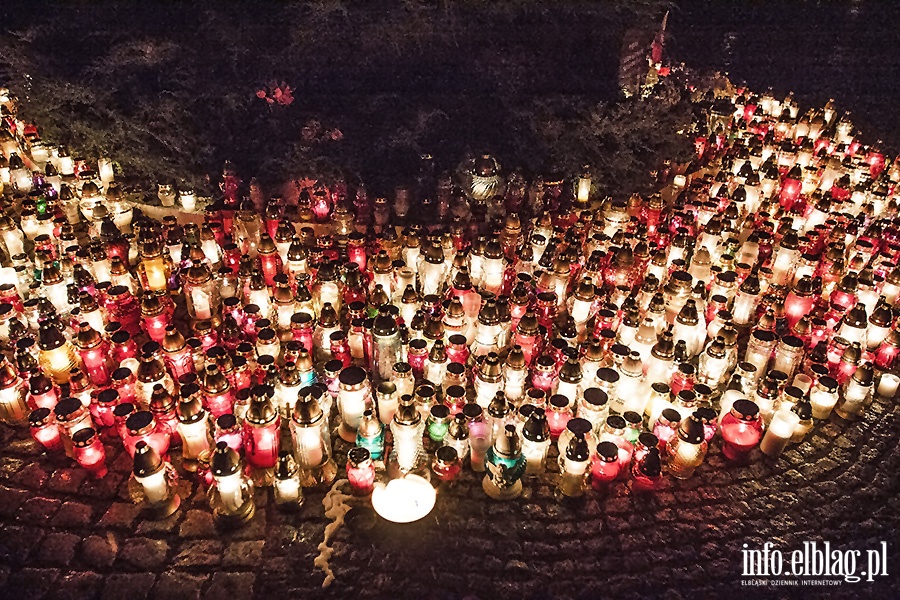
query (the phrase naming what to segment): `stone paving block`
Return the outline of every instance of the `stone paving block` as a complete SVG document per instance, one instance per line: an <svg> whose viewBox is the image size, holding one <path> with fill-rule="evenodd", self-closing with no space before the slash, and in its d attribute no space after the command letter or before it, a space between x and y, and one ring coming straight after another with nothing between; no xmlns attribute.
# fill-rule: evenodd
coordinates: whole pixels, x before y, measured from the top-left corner
<svg viewBox="0 0 900 600"><path fill-rule="evenodd" d="M50 476L50 472L38 462L33 462L25 465L11 476L11 481L16 484L32 490L38 490L47 482Z"/></svg>
<svg viewBox="0 0 900 600"><path fill-rule="evenodd" d="M125 477L123 474L111 471L101 479L86 479L79 491L80 495L85 497L108 500L113 500L118 498L118 489Z"/></svg>
<svg viewBox="0 0 900 600"><path fill-rule="evenodd" d="M104 585L104 577L94 572L70 572L64 574L56 581L52 594L53 600L86 600L99 598Z"/></svg>
<svg viewBox="0 0 900 600"><path fill-rule="evenodd" d="M23 524L34 525L47 525L62 503L59 500L36 496L27 499L21 506L17 514L17 520Z"/></svg>
<svg viewBox="0 0 900 600"><path fill-rule="evenodd" d="M30 497L30 493L24 490L0 486L0 516L10 516L14 515L21 505Z"/></svg>
<svg viewBox="0 0 900 600"><path fill-rule="evenodd" d="M168 543L164 541L146 538L133 538L125 541L119 554L120 561L127 565L135 568L139 570L144 570L148 571L157 569L163 566L166 562L166 558L169 548Z"/></svg>
<svg viewBox="0 0 900 600"><path fill-rule="evenodd" d="M213 522L212 515L208 510L190 510L186 513L185 518L180 527L179 534L180 538L198 538L211 537L216 535L216 530Z"/></svg>
<svg viewBox="0 0 900 600"><path fill-rule="evenodd" d="M215 600L227 598L229 600L250 600L253 596L253 589L256 576L252 573L224 573L220 572L213 575L212 581L209 587L203 595L204 600Z"/></svg>
<svg viewBox="0 0 900 600"><path fill-rule="evenodd" d="M92 509L89 505L74 501L68 501L63 503L50 522L51 526L62 528L76 528L88 526L92 521Z"/></svg>
<svg viewBox="0 0 900 600"><path fill-rule="evenodd" d="M153 588L156 579L156 575L149 573L132 573L130 574L112 574L106 579L101 596L101 600L143 600L148 597Z"/></svg>
<svg viewBox="0 0 900 600"><path fill-rule="evenodd" d="M83 541L79 557L89 566L100 568L106 568L110 566L115 562L118 552L118 543L112 535L106 536L93 536L89 537Z"/></svg>
<svg viewBox="0 0 900 600"><path fill-rule="evenodd" d="M17 477L22 469L29 464L26 460L5 455L0 457L0 481L18 482Z"/></svg>
<svg viewBox="0 0 900 600"><path fill-rule="evenodd" d="M222 561L223 546L222 542L211 540L191 540L182 542L173 564L177 567L209 567L218 565Z"/></svg>
<svg viewBox="0 0 900 600"><path fill-rule="evenodd" d="M45 536L37 553L36 558L39 563L56 565L66 567L70 565L75 556L76 549L81 540L80 536L71 533L53 532Z"/></svg>
<svg viewBox="0 0 900 600"><path fill-rule="evenodd" d="M23 597L36 599L49 596L60 574L59 569L45 568L25 568L11 573L7 585L8 589L18 591L27 590L28 595Z"/></svg>
<svg viewBox="0 0 900 600"><path fill-rule="evenodd" d="M230 543L225 546L224 555L222 561L223 566L230 567L254 567L260 563L266 541L239 541Z"/></svg>
<svg viewBox="0 0 900 600"><path fill-rule="evenodd" d="M168 571L161 574L153 591L152 597L155 600L196 600L200 598L200 594L204 585L209 578L209 575L195 575L178 571Z"/></svg>
<svg viewBox="0 0 900 600"><path fill-rule="evenodd" d="M5 527L0 538L0 563L17 565L25 563L28 556L40 543L45 535L45 531L39 528L33 527Z"/></svg>
<svg viewBox="0 0 900 600"><path fill-rule="evenodd" d="M84 481L88 478L88 474L84 469L76 468L64 468L55 470L47 483L47 489L57 492L73 494L77 493Z"/></svg>
<svg viewBox="0 0 900 600"><path fill-rule="evenodd" d="M140 506L132 503L125 503L117 502L112 504L99 521L99 526L104 527L127 529L131 529L134 522L141 510Z"/></svg>
<svg viewBox="0 0 900 600"><path fill-rule="evenodd" d="M168 533L174 531L177 527L182 515L180 510L164 519L157 520L151 519L145 519L140 522L135 530L138 535L143 535L161 533Z"/></svg>

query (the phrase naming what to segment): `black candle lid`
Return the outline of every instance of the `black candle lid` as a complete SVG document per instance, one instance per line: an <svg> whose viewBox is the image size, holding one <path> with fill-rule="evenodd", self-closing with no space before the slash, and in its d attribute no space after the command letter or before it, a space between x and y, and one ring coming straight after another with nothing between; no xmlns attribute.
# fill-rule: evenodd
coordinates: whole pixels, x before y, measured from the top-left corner
<svg viewBox="0 0 900 600"><path fill-rule="evenodd" d="M483 415L484 411L482 407L475 403L468 403L463 406L462 413L469 422L482 421L483 419Z"/></svg>
<svg viewBox="0 0 900 600"><path fill-rule="evenodd" d="M430 408L430 415L432 419L440 421L444 420L449 419L450 415L450 409L446 406L442 404L436 404Z"/></svg>
<svg viewBox="0 0 900 600"><path fill-rule="evenodd" d="M211 471L214 476L228 476L239 472L241 467L240 456L225 442L220 440L216 445L210 461L210 465Z"/></svg>
<svg viewBox="0 0 900 600"><path fill-rule="evenodd" d="M622 415L627 424L633 427L638 427L642 424L643 420L642 416L638 413L634 411L626 411Z"/></svg>
<svg viewBox="0 0 900 600"><path fill-rule="evenodd" d="M159 455L153 447L142 440L135 445L135 450L133 468L134 475L140 477L145 477L157 472L164 466Z"/></svg>
<svg viewBox="0 0 900 600"><path fill-rule="evenodd" d="M348 460L353 466L358 467L371 458L370 451L363 447L357 446L348 451Z"/></svg>
<svg viewBox="0 0 900 600"><path fill-rule="evenodd" d="M584 436L591 432L593 428L591 422L585 419L577 417L569 420L566 427L572 434Z"/></svg>
<svg viewBox="0 0 900 600"><path fill-rule="evenodd" d="M452 463L458 459L458 452L455 447L445 445L437 449L436 453L436 457L440 462L445 463Z"/></svg>
<svg viewBox="0 0 900 600"><path fill-rule="evenodd" d="M685 442L693 444L701 444L704 440L704 428L702 422L692 415L681 421L678 432L679 438Z"/></svg>
<svg viewBox="0 0 900 600"><path fill-rule="evenodd" d="M613 462L618 460L618 446L614 443L610 441L602 441L597 446L597 454L604 462Z"/></svg>
<svg viewBox="0 0 900 600"><path fill-rule="evenodd" d="M745 419L751 419L756 417L759 413L759 406L754 402L747 399L737 399L732 406L732 412L736 412L741 417Z"/></svg>
<svg viewBox="0 0 900 600"><path fill-rule="evenodd" d="M647 448L657 448L659 441L657 436L649 432L641 432L638 437L638 442L642 445Z"/></svg>
<svg viewBox="0 0 900 600"><path fill-rule="evenodd" d="M589 388L584 391L583 396L585 402L594 407L599 408L607 404L608 400L608 396L606 392L599 388Z"/></svg>
<svg viewBox="0 0 900 600"><path fill-rule="evenodd" d="M667 422L672 425L678 424L681 420L681 414L676 410L672 408L665 408L661 413L661 419Z"/></svg>
<svg viewBox="0 0 900 600"><path fill-rule="evenodd" d="M540 408L535 408L524 423L522 436L527 440L534 442L543 442L550 439L550 430L546 418L545 411Z"/></svg>

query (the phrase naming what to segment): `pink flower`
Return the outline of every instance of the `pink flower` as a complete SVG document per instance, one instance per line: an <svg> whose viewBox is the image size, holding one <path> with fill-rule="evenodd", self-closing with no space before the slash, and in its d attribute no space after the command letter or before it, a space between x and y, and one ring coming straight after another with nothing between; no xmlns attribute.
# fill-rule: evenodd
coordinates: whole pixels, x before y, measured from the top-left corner
<svg viewBox="0 0 900 600"><path fill-rule="evenodd" d="M267 95L265 90L264 89L260 89L256 91L256 96L261 99L265 99Z"/></svg>

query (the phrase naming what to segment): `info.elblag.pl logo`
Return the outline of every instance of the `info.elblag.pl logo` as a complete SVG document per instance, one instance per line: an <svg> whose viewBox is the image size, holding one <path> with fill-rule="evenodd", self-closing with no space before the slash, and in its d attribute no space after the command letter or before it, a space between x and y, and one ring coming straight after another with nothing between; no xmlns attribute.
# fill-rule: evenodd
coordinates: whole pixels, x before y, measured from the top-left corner
<svg viewBox="0 0 900 600"><path fill-rule="evenodd" d="M803 542L802 548L782 551L776 548L772 542L766 542L761 549L750 548L748 544L743 544L742 555L742 576L756 578L750 581L744 581L744 585L838 585L842 583L873 582L875 578L888 576L887 551L887 542L881 541L878 547L864 550L832 548L831 542ZM772 578L795 578L777 580L763 579Z"/></svg>

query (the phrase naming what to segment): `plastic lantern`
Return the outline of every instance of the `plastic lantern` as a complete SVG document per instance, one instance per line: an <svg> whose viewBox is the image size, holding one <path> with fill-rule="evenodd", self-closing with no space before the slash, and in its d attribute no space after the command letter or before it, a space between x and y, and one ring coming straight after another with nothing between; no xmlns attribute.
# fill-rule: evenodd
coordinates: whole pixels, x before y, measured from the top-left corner
<svg viewBox="0 0 900 600"><path fill-rule="evenodd" d="M667 445L668 464L670 474L679 479L689 478L703 461L708 447L708 443L705 438L703 424L692 415L681 421L677 432L669 441Z"/></svg>
<svg viewBox="0 0 900 600"><path fill-rule="evenodd" d="M496 437L492 446L487 452L486 461L486 474L483 480L483 488L487 495L498 500L507 500L516 498L522 494L522 480L526 467L526 460L521 451L521 441L514 425L509 424L504 427Z"/></svg>
<svg viewBox="0 0 900 600"><path fill-rule="evenodd" d="M311 396L307 395L299 399L293 411L291 428L294 445L294 457L299 467L303 472L303 481L305 487L321 484L330 484L336 476L337 468L331 457L331 447L327 416L323 412L317 401Z"/></svg>
<svg viewBox="0 0 900 600"><path fill-rule="evenodd" d="M270 385L259 385L253 388L250 405L243 422L243 444L246 454L246 458L251 467L261 470L272 470L276 466L278 453L280 420L277 410L273 404L274 390Z"/></svg>
<svg viewBox="0 0 900 600"><path fill-rule="evenodd" d="M174 513L180 505L180 498L173 488L172 481L174 471L170 463L164 461L152 446L143 441L139 441L136 445L134 454L133 473L134 480L140 485L144 498L144 512L152 519L163 519Z"/></svg>
<svg viewBox="0 0 900 600"><path fill-rule="evenodd" d="M106 456L104 448L96 431L89 427L80 430L75 433L72 439L74 456L79 465L87 471L90 477L97 479L105 477L108 472L106 464Z"/></svg>
<svg viewBox="0 0 900 600"><path fill-rule="evenodd" d="M202 452L210 449L210 438L207 420L207 414L202 406L199 387L195 384L188 384L181 387L181 400L177 406L178 422L177 430L182 442L183 467L189 471L195 471L197 467L197 460Z"/></svg>
<svg viewBox="0 0 900 600"><path fill-rule="evenodd" d="M275 471L274 492L276 505L283 510L295 510L302 505L304 499L300 477L300 471L291 453L287 451L280 451Z"/></svg>
<svg viewBox="0 0 900 600"><path fill-rule="evenodd" d="M59 429L52 411L48 408L42 407L31 412L28 416L32 438L39 443L49 452L55 452L63 449L63 443Z"/></svg>
<svg viewBox="0 0 900 600"><path fill-rule="evenodd" d="M170 268L168 263L164 258L161 244L156 240L150 240L143 243L140 252L141 261L138 267L142 288L147 291L166 291L168 287L168 283L170 275Z"/></svg>
<svg viewBox="0 0 900 600"><path fill-rule="evenodd" d="M72 345L63 335L58 328L49 323L41 324L39 335L39 362L43 371L56 383L68 383L72 369L80 364Z"/></svg>
<svg viewBox="0 0 900 600"><path fill-rule="evenodd" d="M17 375L14 367L4 355L0 359L0 420L8 424L20 423L26 419L28 408L26 401L27 390L24 380Z"/></svg>
<svg viewBox="0 0 900 600"><path fill-rule="evenodd" d="M216 318L222 305L218 286L208 266L200 261L194 260L183 276L183 287L189 316L193 319L199 320Z"/></svg>
<svg viewBox="0 0 900 600"><path fill-rule="evenodd" d="M210 494L210 502L215 522L222 527L238 527L244 525L251 520L255 513L255 505L253 497L253 483L243 475L242 466L239 455L224 442L218 442L210 460L210 469L215 483Z"/></svg>

